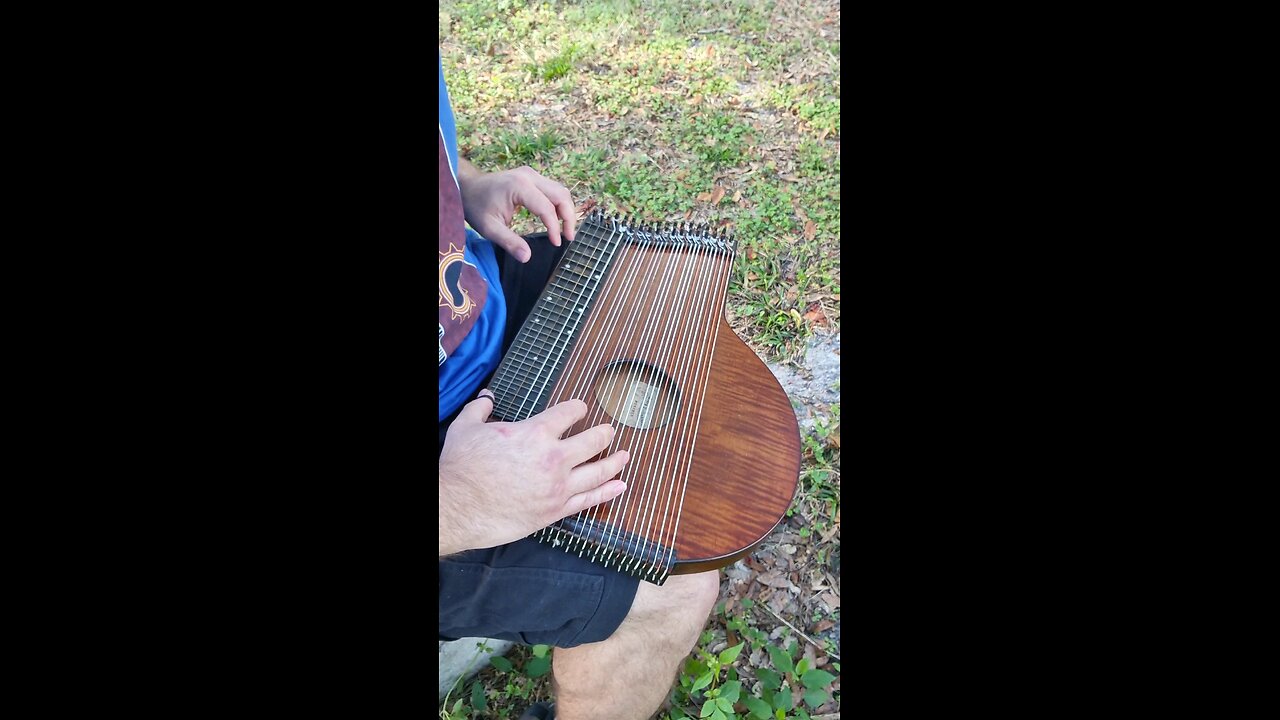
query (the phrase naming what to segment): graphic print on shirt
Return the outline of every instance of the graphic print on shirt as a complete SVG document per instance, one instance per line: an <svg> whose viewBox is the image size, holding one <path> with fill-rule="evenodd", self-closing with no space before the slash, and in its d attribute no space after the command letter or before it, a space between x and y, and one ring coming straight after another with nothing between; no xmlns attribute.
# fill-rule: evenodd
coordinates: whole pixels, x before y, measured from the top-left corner
<svg viewBox="0 0 1280 720"><path fill-rule="evenodd" d="M462 203L455 175L446 150L442 130L439 132L439 331L438 340L440 364L458 347L474 325L487 298L488 285L476 266L465 259L466 237Z"/></svg>
<svg viewBox="0 0 1280 720"><path fill-rule="evenodd" d="M451 243L447 251L442 250L439 262L440 272L439 284L442 307L451 307L453 320L467 318L475 308L469 292L460 282L463 271L467 268L471 268L478 272L476 266L466 261L464 252L465 248L454 247Z"/></svg>

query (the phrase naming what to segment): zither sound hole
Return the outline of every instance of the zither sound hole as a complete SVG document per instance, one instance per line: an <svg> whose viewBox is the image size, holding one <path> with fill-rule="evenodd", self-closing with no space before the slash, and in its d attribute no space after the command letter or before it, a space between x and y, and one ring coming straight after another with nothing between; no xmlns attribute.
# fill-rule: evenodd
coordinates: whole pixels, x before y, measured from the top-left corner
<svg viewBox="0 0 1280 720"><path fill-rule="evenodd" d="M616 420L622 424L639 429L659 428L671 421L678 414L680 398L679 392L674 383L658 369L641 362L628 360L613 363L602 370L594 386L595 395L602 407Z"/></svg>

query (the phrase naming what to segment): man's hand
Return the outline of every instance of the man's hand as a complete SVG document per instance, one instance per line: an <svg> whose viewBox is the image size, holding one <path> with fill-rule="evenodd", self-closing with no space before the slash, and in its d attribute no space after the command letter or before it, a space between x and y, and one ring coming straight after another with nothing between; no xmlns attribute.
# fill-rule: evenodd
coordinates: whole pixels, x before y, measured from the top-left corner
<svg viewBox="0 0 1280 720"><path fill-rule="evenodd" d="M449 428L440 458L440 556L469 549L493 547L520 539L560 519L618 496L627 488L617 477L630 457L623 450L593 462L586 462L609 446L615 432L610 424L597 425L569 438L560 437L587 413L587 405L580 400L568 400L527 419L516 423L485 422L493 408L492 394L484 389L480 397L465 406Z"/></svg>
<svg viewBox="0 0 1280 720"><path fill-rule="evenodd" d="M561 244L561 220L564 238L571 241L574 235L575 211L570 193L564 186L541 175L527 166L513 170L494 173L483 173L463 158L459 164L458 179L466 221L482 236L503 248L520 262L527 262L531 255L530 248L523 238L510 229L512 219L517 209L522 206L541 219L546 226L551 243L557 246Z"/></svg>

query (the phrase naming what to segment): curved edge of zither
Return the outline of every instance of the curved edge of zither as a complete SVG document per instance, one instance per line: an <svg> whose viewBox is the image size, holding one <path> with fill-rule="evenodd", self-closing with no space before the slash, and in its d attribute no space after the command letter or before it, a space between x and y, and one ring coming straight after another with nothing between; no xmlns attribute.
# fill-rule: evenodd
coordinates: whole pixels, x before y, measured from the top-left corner
<svg viewBox="0 0 1280 720"><path fill-rule="evenodd" d="M798 489L801 458L799 424L788 396L766 364L721 320L712 382L703 421L714 420L710 427L701 428L693 456L697 485L691 483L685 511L693 523L682 523L682 537L676 537L677 561L673 574L698 572L727 566L755 549L776 530L793 502Z"/></svg>

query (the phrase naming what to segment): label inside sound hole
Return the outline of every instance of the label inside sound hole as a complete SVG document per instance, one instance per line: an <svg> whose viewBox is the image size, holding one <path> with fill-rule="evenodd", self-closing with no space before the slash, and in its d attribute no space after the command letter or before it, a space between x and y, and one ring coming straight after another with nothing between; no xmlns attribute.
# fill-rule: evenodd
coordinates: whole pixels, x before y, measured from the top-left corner
<svg viewBox="0 0 1280 720"><path fill-rule="evenodd" d="M602 370L594 386L595 396L602 407L619 423L638 429L650 429L663 426L676 416L679 406L679 393L673 382L660 370L636 361L622 361L610 365Z"/></svg>
<svg viewBox="0 0 1280 720"><path fill-rule="evenodd" d="M628 396L632 399L623 415L627 424L639 427L650 427L658 397L659 389L658 385L650 385L638 380L633 382L628 392Z"/></svg>

